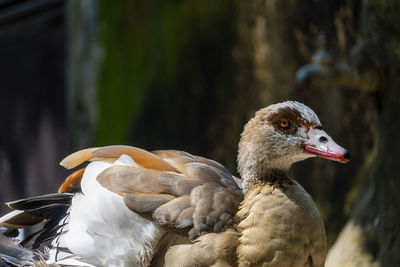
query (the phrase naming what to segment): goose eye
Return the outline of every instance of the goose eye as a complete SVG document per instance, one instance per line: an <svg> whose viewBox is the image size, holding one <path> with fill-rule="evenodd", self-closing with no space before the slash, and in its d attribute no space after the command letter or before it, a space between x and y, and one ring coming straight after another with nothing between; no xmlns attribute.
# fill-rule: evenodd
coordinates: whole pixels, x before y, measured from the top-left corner
<svg viewBox="0 0 400 267"><path fill-rule="evenodd" d="M281 119L280 125L282 128L286 128L290 127L290 122L288 120L284 119L282 121Z"/></svg>

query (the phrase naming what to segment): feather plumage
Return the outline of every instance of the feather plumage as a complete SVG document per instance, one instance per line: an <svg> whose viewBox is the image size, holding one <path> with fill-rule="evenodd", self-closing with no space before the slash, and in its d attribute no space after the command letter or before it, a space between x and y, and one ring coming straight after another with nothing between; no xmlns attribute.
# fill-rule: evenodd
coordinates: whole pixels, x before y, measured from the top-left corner
<svg viewBox="0 0 400 267"><path fill-rule="evenodd" d="M85 149L71 154L60 163L69 170L89 161L87 166L72 173L60 187L59 192L73 192L46 195L8 203L14 211L0 219L0 225L12 228L28 227L39 222L45 223L43 228L21 243L33 242L33 248L43 243L49 247L47 263L77 266L150 266L215 266L323 266L325 254L325 231L315 203L299 184L286 176L291 163L317 155L329 158L346 160L343 156L345 150L333 143L334 153L318 152L318 144L312 144L307 131L313 131L313 138L325 132L313 125L320 125L319 119L312 110L300 103L288 101L268 107L257 112L255 117L246 125L239 144L238 162L241 179L235 177L221 164L213 160L176 150L159 150L151 152L139 148L127 146L112 146ZM312 148L307 153L304 146L305 142ZM289 123L281 124L282 119Z"/></svg>

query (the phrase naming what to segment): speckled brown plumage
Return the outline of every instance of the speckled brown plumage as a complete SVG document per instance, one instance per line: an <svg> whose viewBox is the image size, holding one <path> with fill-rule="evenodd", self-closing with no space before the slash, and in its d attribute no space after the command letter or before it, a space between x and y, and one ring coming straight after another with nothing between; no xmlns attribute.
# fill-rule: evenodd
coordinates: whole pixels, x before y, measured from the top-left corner
<svg viewBox="0 0 400 267"><path fill-rule="evenodd" d="M324 227L317 208L309 195L298 183L291 179L287 178L279 183L268 183L260 184L254 187L247 193L244 201L237 215L240 221L238 228L240 234L239 245L237 251L239 266L296 266L300 267L307 266L323 266L326 250L326 240Z"/></svg>

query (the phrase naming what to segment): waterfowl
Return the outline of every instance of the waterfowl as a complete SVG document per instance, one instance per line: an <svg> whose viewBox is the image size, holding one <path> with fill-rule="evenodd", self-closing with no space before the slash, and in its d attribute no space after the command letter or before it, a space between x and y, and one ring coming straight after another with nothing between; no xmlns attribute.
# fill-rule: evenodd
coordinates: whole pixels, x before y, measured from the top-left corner
<svg viewBox="0 0 400 267"><path fill-rule="evenodd" d="M293 163L317 156L340 162L347 162L350 154L337 144L324 130L316 114L304 104L292 100L269 106L258 111L246 125L240 139L237 160L240 179L236 178L222 165L215 161L181 151L169 150L148 151L131 146L112 146L85 149L74 153L64 159L60 164L69 170L90 163L74 171L61 186L57 193L6 203L13 211L0 218L0 225L10 229L27 227L40 223L44 224L39 233L23 242L39 248L44 242L49 248L44 256L49 264L89 266L302 266L323 266L326 253L326 239L324 226L316 205L309 194L294 180L288 176L289 169Z"/></svg>

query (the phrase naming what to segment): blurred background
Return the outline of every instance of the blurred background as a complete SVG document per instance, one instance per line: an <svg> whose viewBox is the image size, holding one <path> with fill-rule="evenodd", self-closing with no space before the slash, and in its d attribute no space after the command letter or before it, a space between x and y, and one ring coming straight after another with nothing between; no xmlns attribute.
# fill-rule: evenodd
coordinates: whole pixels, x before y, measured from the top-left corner
<svg viewBox="0 0 400 267"><path fill-rule="evenodd" d="M320 159L312 159L294 166L292 173L313 197L320 208L325 224L331 249L325 266L400 266L400 185L399 165L400 95L400 0L271 0L237 1L221 0L186 1L86 0L0 0L0 201L4 202L23 197L54 192L68 174L58 164L63 157L76 150L92 146L127 144L149 149L179 149L218 160L236 175L237 144L244 124L260 108L279 101L294 100L304 102L318 114L326 130L337 142L351 151L353 160L345 165ZM8 210L2 205L0 213L4 214Z"/></svg>

